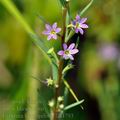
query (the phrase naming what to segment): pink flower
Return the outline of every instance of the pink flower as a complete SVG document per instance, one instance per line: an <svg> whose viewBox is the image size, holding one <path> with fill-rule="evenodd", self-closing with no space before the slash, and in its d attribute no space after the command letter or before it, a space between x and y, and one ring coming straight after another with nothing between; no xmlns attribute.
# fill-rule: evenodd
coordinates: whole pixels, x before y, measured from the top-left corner
<svg viewBox="0 0 120 120"><path fill-rule="evenodd" d="M43 34L48 36L47 39L47 40L54 39L56 40L57 38L57 32L58 34L61 30L61 28L57 28L57 23L55 23L51 26L48 24L45 25L46 29L47 30L43 31Z"/></svg>
<svg viewBox="0 0 120 120"><path fill-rule="evenodd" d="M63 45L63 49L65 50L60 50L58 53L58 55L62 56L65 60L69 59L74 60L74 59L73 55L79 52L79 50L75 48L75 44L73 43L69 45L69 46L68 48L66 43L64 43Z"/></svg>
<svg viewBox="0 0 120 120"><path fill-rule="evenodd" d="M71 24L67 26L69 27L69 26L73 28L75 30L75 34L76 33L80 32L83 36L84 32L83 29L88 28L88 25L84 23L87 21L87 18L80 18L79 14L78 16L77 14L75 20L73 20Z"/></svg>

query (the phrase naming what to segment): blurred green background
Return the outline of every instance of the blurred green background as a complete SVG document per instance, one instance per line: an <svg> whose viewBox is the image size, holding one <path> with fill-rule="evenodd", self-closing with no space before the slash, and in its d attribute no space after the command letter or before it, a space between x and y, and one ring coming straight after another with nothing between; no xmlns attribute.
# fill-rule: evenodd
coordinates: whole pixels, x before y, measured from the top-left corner
<svg viewBox="0 0 120 120"><path fill-rule="evenodd" d="M89 9L83 16L88 18L89 28L84 36L80 36L80 53L76 57L77 60L73 61L76 67L68 73L68 79L69 83L77 95L79 99L85 99L85 102L83 103L84 111L79 106L71 109L67 112L63 119L65 120L120 120L120 52L120 0L94 0L93 4ZM53 94L50 94L52 90L48 88L38 80L33 79L33 76L40 79L41 81L45 81L51 74L51 70L50 66L48 62L41 52L32 44L31 39L26 32L19 22L14 18L4 6L0 2L0 120L48 120L47 116L48 108L48 102ZM58 0L12 0L24 17L29 24L38 35L46 39L41 33L44 29L44 24L39 18L39 16L44 16L44 18L52 24L53 22L57 21L60 27L62 19L61 6ZM71 12L74 19L77 12L80 11L88 4L89 0L71 0L70 4ZM59 41L51 41L46 43L51 47L55 45L56 51L59 49ZM69 94L68 104L73 103L74 101L73 97ZM76 34L70 41L76 41Z"/></svg>

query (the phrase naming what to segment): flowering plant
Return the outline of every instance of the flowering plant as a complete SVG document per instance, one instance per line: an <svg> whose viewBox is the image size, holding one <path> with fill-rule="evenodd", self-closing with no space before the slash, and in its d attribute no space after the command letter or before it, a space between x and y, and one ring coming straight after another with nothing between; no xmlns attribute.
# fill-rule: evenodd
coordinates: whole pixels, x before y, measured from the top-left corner
<svg viewBox="0 0 120 120"><path fill-rule="evenodd" d="M48 42L51 40L60 40L61 44L61 48L57 53L54 51L54 47L49 49L46 45L44 41L40 40L42 39L36 35L36 34L29 26L22 17L18 10L15 7L10 0L1 0L2 4L18 19L28 33L32 38L33 41L38 48L40 48L40 49L46 57L50 63L50 64L52 67L52 77L48 78L46 81L48 87L53 87L54 91L54 95L52 99L47 104L49 105L50 109L50 115L49 113L50 120L58 120L60 116L64 114L64 112L71 108L76 106L79 105L80 105L82 109L81 102L82 104L84 100L79 100L72 89L68 83L65 79L65 75L67 72L69 70L73 68L72 62L68 62L74 60L76 55L79 53L78 46L80 44L73 42L71 44L70 40L71 38L75 33L83 35L85 31L86 28L88 28L88 26L85 22L87 21L87 18L83 18L81 17L85 11L89 8L93 1L94 0L91 0L89 4L79 13L81 14L76 13L75 19L72 20L71 17L72 19L70 12L70 0L59 0L61 4L62 8L62 18L63 22L62 23L62 27L57 27L57 22L56 22L51 25L47 23L45 23L45 30L43 31L43 35L45 35L49 41ZM66 105L64 101L66 99L65 96L66 93L65 92L63 93L61 89L62 89L62 83L64 86L64 91L67 89L72 95L76 101L76 102L70 105ZM67 61L67 64L65 65L64 66L64 61Z"/></svg>
<svg viewBox="0 0 120 120"><path fill-rule="evenodd" d="M69 69L73 68L73 67L72 63L71 65L67 64L66 67L63 68L64 61L71 60L73 61L75 56L79 51L77 47L78 46L76 42L67 44L69 43L68 42L74 33L83 35L84 33L84 29L88 28L88 25L84 23L87 21L87 18L83 18L78 14L76 14L76 16L74 20L71 20L70 18L69 7L69 3L70 1L61 0L61 2L63 6L63 27L61 28L57 27L57 22L53 23L53 25L52 26L47 23L45 25L46 30L43 31L43 33L46 37L47 35L47 40L59 40L58 37L62 38L61 39L61 46L62 50L60 50L56 53L58 54L55 53L53 48L48 50L48 54L54 58L57 68L55 69L58 71L56 76L56 73L53 73L53 78L47 79L47 82L48 86L53 86L54 88L54 96L53 98L48 104L51 110L51 120L57 120L59 115L64 114L64 112L72 107L74 107L77 105L81 104L84 100L79 101L73 90L71 88L66 80L65 81L64 75ZM77 102L72 104L73 105L66 106L64 103L64 99L66 99L62 96L64 96L61 92L61 84L64 83L65 87L65 88L69 89L71 93ZM60 58L59 60L57 54L61 57ZM67 18L69 20L66 22ZM62 34L59 33L62 32ZM52 68L56 67L53 65L54 67ZM82 105L81 107L83 108Z"/></svg>

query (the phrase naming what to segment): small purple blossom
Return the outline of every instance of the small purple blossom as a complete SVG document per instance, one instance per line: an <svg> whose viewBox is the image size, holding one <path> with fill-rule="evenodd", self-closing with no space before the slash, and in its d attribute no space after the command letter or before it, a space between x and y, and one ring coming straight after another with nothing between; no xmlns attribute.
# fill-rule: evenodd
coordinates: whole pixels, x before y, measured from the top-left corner
<svg viewBox="0 0 120 120"><path fill-rule="evenodd" d="M75 20L74 19L70 25L67 25L71 27L75 30L75 34L76 33L80 32L83 36L84 32L83 29L86 28L88 28L88 25L84 23L87 21L87 18L80 18L79 14L78 16L77 14Z"/></svg>
<svg viewBox="0 0 120 120"><path fill-rule="evenodd" d="M69 48L65 42L63 45L63 49L65 50L60 50L58 53L58 55L62 56L65 60L69 59L74 60L74 59L73 55L79 52L79 50L75 48L75 44L73 43L69 45Z"/></svg>
<svg viewBox="0 0 120 120"><path fill-rule="evenodd" d="M56 22L51 26L48 24L45 25L46 29L47 30L43 31L43 34L48 36L47 39L47 40L54 39L56 40L57 38L57 32L58 34L61 30L61 28L57 28L57 23Z"/></svg>
<svg viewBox="0 0 120 120"><path fill-rule="evenodd" d="M115 44L107 43L106 44L102 44L99 49L99 53L102 59L106 61L112 61L116 59L117 59L119 51L118 52L118 48Z"/></svg>

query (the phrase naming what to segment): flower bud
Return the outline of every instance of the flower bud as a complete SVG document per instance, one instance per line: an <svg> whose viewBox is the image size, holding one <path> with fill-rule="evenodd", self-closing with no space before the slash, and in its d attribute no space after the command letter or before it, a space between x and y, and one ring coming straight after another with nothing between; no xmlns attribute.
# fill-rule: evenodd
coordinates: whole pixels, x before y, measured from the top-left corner
<svg viewBox="0 0 120 120"><path fill-rule="evenodd" d="M54 103L55 104L54 100L52 100L48 102L49 107L52 107L50 108L54 107Z"/></svg>
<svg viewBox="0 0 120 120"><path fill-rule="evenodd" d="M65 108L64 107L64 104L60 104L59 107L61 109Z"/></svg>
<svg viewBox="0 0 120 120"><path fill-rule="evenodd" d="M63 100L63 96L59 96L58 98L58 102L62 102Z"/></svg>
<svg viewBox="0 0 120 120"><path fill-rule="evenodd" d="M50 78L47 79L47 84L48 86L52 86L54 83L54 81Z"/></svg>

